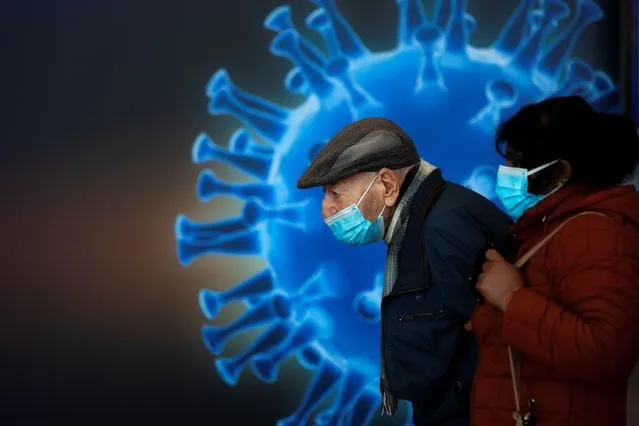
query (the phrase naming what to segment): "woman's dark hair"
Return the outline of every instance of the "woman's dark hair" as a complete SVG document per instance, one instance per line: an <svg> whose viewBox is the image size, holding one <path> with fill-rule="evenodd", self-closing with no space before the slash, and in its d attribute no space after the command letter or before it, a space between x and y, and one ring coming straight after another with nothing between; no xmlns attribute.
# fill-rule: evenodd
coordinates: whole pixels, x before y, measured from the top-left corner
<svg viewBox="0 0 639 426"><path fill-rule="evenodd" d="M511 161L518 167L531 169L557 159L564 160L572 166L572 173L569 183L584 183L594 187L609 187L619 184L634 168L639 159L639 138L636 125L630 118L620 115L596 112L585 99L575 96L551 98L525 107L498 127L496 137L496 148L503 157ZM549 180L554 172L551 167L539 173L539 180Z"/></svg>

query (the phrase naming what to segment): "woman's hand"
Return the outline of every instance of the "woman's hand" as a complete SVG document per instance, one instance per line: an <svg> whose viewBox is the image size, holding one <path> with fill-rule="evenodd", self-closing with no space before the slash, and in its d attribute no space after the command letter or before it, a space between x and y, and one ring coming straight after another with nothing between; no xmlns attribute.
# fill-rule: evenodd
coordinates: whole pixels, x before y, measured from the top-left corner
<svg viewBox="0 0 639 426"><path fill-rule="evenodd" d="M505 259L494 249L489 249L486 253L486 261L483 265L482 271L475 286L478 290L488 302L502 311L505 311L512 296L519 288L523 287L524 283L523 277L517 268Z"/></svg>

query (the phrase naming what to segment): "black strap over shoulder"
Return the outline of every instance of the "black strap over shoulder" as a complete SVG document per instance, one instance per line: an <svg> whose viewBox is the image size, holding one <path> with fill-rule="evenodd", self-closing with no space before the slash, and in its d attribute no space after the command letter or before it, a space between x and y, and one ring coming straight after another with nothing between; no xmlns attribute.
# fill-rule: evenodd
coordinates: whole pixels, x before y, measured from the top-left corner
<svg viewBox="0 0 639 426"><path fill-rule="evenodd" d="M424 279L427 280L429 275L429 269L426 257L424 243L424 223L429 212L443 191L447 183L439 173L437 173L430 176L434 181L430 184L432 185L420 208L419 227L419 239L420 243L419 245L420 249L419 256Z"/></svg>

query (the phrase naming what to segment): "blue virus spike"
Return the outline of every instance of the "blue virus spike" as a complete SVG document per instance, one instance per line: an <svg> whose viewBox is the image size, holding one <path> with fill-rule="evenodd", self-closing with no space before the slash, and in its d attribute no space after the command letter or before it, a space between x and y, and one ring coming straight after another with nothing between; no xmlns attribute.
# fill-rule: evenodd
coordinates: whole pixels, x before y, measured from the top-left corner
<svg viewBox="0 0 639 426"><path fill-rule="evenodd" d="M253 358L260 355L267 354L277 349L289 336L294 328L291 322L279 322L274 324L266 331L259 336L246 350L232 357L226 358L218 358L215 362L216 368L220 376L228 385L232 386L236 385L240 374Z"/></svg>
<svg viewBox="0 0 639 426"><path fill-rule="evenodd" d="M590 0L579 0L577 4L577 9L573 15L569 23L562 33L543 55L539 65L539 70L554 81L557 81L563 69L563 65L572 52L580 36L588 25L601 19L604 15L602 10L597 4Z"/></svg>
<svg viewBox="0 0 639 426"><path fill-rule="evenodd" d="M272 157L274 153L274 147L256 142L251 136L247 129L240 128L231 135L228 149L233 152L246 154L258 158L268 158L272 160ZM259 179L265 180L268 173L268 169L266 176L252 174L253 173L247 172L247 173ZM242 169L239 165L237 169ZM269 170L271 165L269 164Z"/></svg>
<svg viewBox="0 0 639 426"><path fill-rule="evenodd" d="M586 95L587 99L592 102L601 97L611 92L615 89L615 84L613 80L605 73L601 71L594 71L594 77L591 88Z"/></svg>
<svg viewBox="0 0 639 426"><path fill-rule="evenodd" d="M523 70L532 70L537 63L538 58L542 48L551 32L557 27L559 21L566 18L569 14L569 8L560 0L544 0L542 13L531 13L529 18L539 20L533 27L531 36L527 39L526 43L521 43L513 59L514 63Z"/></svg>
<svg viewBox="0 0 639 426"><path fill-rule="evenodd" d="M219 91L231 88L233 84L228 73L226 69L223 68L216 71L210 79L206 86L205 92L207 97L212 97Z"/></svg>
<svg viewBox="0 0 639 426"><path fill-rule="evenodd" d="M209 112L213 115L229 114L235 117L251 127L264 138L270 142L275 143L279 142L286 131L286 126L283 120L270 114L266 111L254 109L232 95L228 89L224 88L215 92L209 103Z"/></svg>
<svg viewBox="0 0 639 426"><path fill-rule="evenodd" d="M199 296L199 304L202 311L207 319L212 320L216 317L221 309L228 304L232 302L249 298L254 299L260 299L272 291L275 287L272 271L269 268L264 270L241 282L234 287L224 291L201 290Z"/></svg>
<svg viewBox="0 0 639 426"><path fill-rule="evenodd" d="M492 46L494 50L506 55L512 55L524 40L525 30L529 28L529 16L539 0L522 0L512 13L504 26L503 26L499 35Z"/></svg>
<svg viewBox="0 0 639 426"><path fill-rule="evenodd" d="M351 109L352 115L354 120L358 119L362 110L380 105L354 81L349 71L350 64L345 58L340 58L331 62L327 67L327 74L341 82L347 93L348 99Z"/></svg>
<svg viewBox="0 0 639 426"><path fill-rule="evenodd" d="M522 32L521 43L520 41L519 48L523 43L527 43L528 38L532 36L535 32L539 30L541 23L543 19L543 9L545 0L539 0L535 8L531 9L529 13L529 19L524 25ZM567 9L568 13L563 19L570 15L570 8ZM558 22L556 25L558 26Z"/></svg>
<svg viewBox="0 0 639 426"><path fill-rule="evenodd" d="M367 54L367 50L354 30L341 14L338 9L334 0L310 0L311 2L325 10L331 25L332 30L340 52L340 54L350 59L358 59Z"/></svg>
<svg viewBox="0 0 639 426"><path fill-rule="evenodd" d="M276 8L264 19L264 27L272 31L276 32L291 31L297 34L300 48L304 55L317 66L321 68L326 62L325 56L311 43L305 38L298 33L293 24L290 6L284 5Z"/></svg>
<svg viewBox="0 0 639 426"><path fill-rule="evenodd" d="M344 424L344 418L347 417L363 387L367 385L371 382L372 372L362 370L358 365L365 365L367 361L361 360L358 362L353 362L353 367L349 367L344 375L343 383L338 392L337 397L332 407L318 414L316 418L316 425L319 426L339 425Z"/></svg>
<svg viewBox="0 0 639 426"><path fill-rule="evenodd" d="M230 138L228 147L230 151L235 152L243 153L250 152L254 142L251 137L249 132L245 129L240 128L233 133Z"/></svg>
<svg viewBox="0 0 639 426"><path fill-rule="evenodd" d="M528 25L524 33L522 39L526 40L539 30L543 20L544 14L543 9L533 9L529 15ZM520 45L521 48L521 42Z"/></svg>
<svg viewBox="0 0 639 426"><path fill-rule="evenodd" d="M236 86L232 81L226 69L219 69L212 77L207 87L206 93L208 97L214 97L216 93L223 90L227 90L235 98L248 108L271 115L280 119L285 119L290 113L282 107L272 102L260 97L256 96L245 91Z"/></svg>
<svg viewBox="0 0 639 426"><path fill-rule="evenodd" d="M200 164L210 161L218 161L232 166L248 174L261 180L266 180L271 167L272 158L264 153L252 153L240 152L233 150L228 150L215 144L207 134L201 133L195 139L192 150L192 160L194 164Z"/></svg>
<svg viewBox="0 0 639 426"><path fill-rule="evenodd" d="M445 91L446 87L440 67L439 61L446 48L446 40L443 31L437 27L428 25L419 29L415 32L415 38L422 51L420 70L415 90L420 91L424 89Z"/></svg>
<svg viewBox="0 0 639 426"><path fill-rule="evenodd" d="M184 266L188 266L195 260L205 255L217 254L234 255L238 256L259 255L263 253L263 247L258 230L252 229L225 235L210 239L181 239L177 240L177 256L180 262Z"/></svg>
<svg viewBox="0 0 639 426"><path fill-rule="evenodd" d="M360 292L355 298L353 304L353 309L358 315L358 317L365 321L375 323L379 322L381 313L380 309L383 289L383 284L384 274L378 274L375 279L375 282L372 289Z"/></svg>
<svg viewBox="0 0 639 426"><path fill-rule="evenodd" d="M275 221L285 225L303 230L307 230L307 226L304 222L304 218L308 216L310 205L308 201L299 202L294 204L283 205L276 207L268 207L256 200L249 200L245 205L242 215L245 226L254 226L267 220Z"/></svg>
<svg viewBox="0 0 639 426"><path fill-rule="evenodd" d="M301 307L305 307L317 302L323 301L335 297L336 293L332 286L328 282L327 277L331 276L330 267L326 266L321 268L314 274L301 286L299 290L292 295L291 299L294 304Z"/></svg>
<svg viewBox="0 0 639 426"><path fill-rule="evenodd" d="M477 20L471 15L467 13L464 16L464 23L466 30L467 36L470 37L476 30L477 24Z"/></svg>
<svg viewBox="0 0 639 426"><path fill-rule="evenodd" d="M289 5L283 5L276 8L269 13L264 20L263 25L265 28L275 32L277 32L290 29L294 29L294 27L291 15L291 10Z"/></svg>
<svg viewBox="0 0 639 426"><path fill-rule="evenodd" d="M233 233L237 233L257 225L265 220L270 218L300 229L306 229L305 225L300 219L306 213L308 205L308 201L276 208L270 208L263 205L258 201L254 199L249 199L245 205L241 216L210 222L196 222L189 219L185 215L180 215L176 218L175 231L176 238L186 240L205 243L224 238Z"/></svg>
<svg viewBox="0 0 639 426"><path fill-rule="evenodd" d="M340 54L340 50L334 32L332 31L331 22L325 10L320 8L310 13L305 20L305 23L307 27L319 33L325 41L330 58L335 58Z"/></svg>
<svg viewBox="0 0 639 426"><path fill-rule="evenodd" d="M594 74L590 66L586 63L580 60L572 60L567 67L566 80L562 88L556 92L554 96L566 96L575 95L584 96L592 87L594 80Z"/></svg>
<svg viewBox="0 0 639 426"><path fill-rule="evenodd" d="M270 48L271 52L275 55L285 57L288 59L300 69L311 90L320 98L325 98L329 96L333 89L331 82L328 79L324 70L309 60L309 59L300 48L300 41L299 36L294 30L285 30L278 33L271 43Z"/></svg>
<svg viewBox="0 0 639 426"><path fill-rule="evenodd" d="M516 0L514 11L489 47L470 45L468 36L486 24L469 16L467 7L481 7L481 0L438 0L428 3L434 6L431 19L419 24L421 7L416 0L402 0L397 34L404 34L391 50L370 52L338 11L334 0L311 0L318 6L305 18L305 26L325 39L326 54L309 42L293 26L291 7L279 7L266 18L264 26L275 33L270 48L274 56L288 58L293 65L280 79L298 104L283 109L283 103L258 98L238 88L223 68L212 76L206 87L215 128L226 129L228 121L239 120L226 146L213 144L225 138L221 132L199 137L193 149L193 162L221 161L253 180L220 181L210 170L204 169L198 178L196 194L203 203L219 195L239 198L244 204L240 215L211 222L195 222L180 214L175 223L177 258L184 267L205 254L257 256L266 266L265 270L223 292L204 290L199 297L203 313L213 319L226 304L236 302L247 309L235 322L206 336L204 343L220 351L232 334L254 325L242 318L250 313L273 312L264 306L277 295L289 312L285 319L278 316L261 317L266 331L261 330L233 356L218 359L215 364L219 377L234 387L247 366L261 374L258 379L277 380L280 364L285 358L313 374L298 408L278 424L282 426L308 425L313 423L367 425L376 422L379 405L379 328L384 252L373 246L353 250L337 242L321 219L322 190L297 191L297 178L331 137L354 119L380 115L399 123L411 136L424 156L447 172L447 178L493 200L496 168L503 161L494 150L494 127L520 107L558 93L583 93L598 111L613 112L620 106L617 85L605 72L593 70L591 62L571 53L576 39L587 24L599 18L600 10L591 0ZM376 370L355 396L349 371L364 362ZM342 415L316 414L329 398ZM401 42L413 25L413 42ZM413 424L399 413L398 424ZM567 5L578 3L571 14ZM330 314L331 324L323 319Z"/></svg>
<svg viewBox="0 0 639 426"><path fill-rule="evenodd" d="M316 370L323 361L326 356L325 351L316 342L299 351L297 355L298 360L302 366L308 370Z"/></svg>
<svg viewBox="0 0 639 426"><path fill-rule="evenodd" d="M290 416L277 422L277 426L292 426L307 425L312 412L322 403L329 393L340 381L344 375L344 367L335 363L331 358L326 358L319 368L307 390L303 397L297 410ZM354 425L367 423L350 423Z"/></svg>
<svg viewBox="0 0 639 426"><path fill-rule="evenodd" d="M447 51L458 56L466 57L467 51L469 33L468 14L466 13L468 0L455 0L449 25L446 43Z"/></svg>
<svg viewBox="0 0 639 426"><path fill-rule="evenodd" d="M350 425L370 425L375 414L378 410L381 403L381 398L378 390L375 387L369 386L363 389L352 409L350 416ZM412 416L408 417L412 419Z"/></svg>
<svg viewBox="0 0 639 426"><path fill-rule="evenodd" d="M248 227L243 218L231 218L210 222L198 222L190 220L184 215L181 214L177 216L175 226L175 235L177 239L204 241L214 240L226 234L234 233L242 231Z"/></svg>
<svg viewBox="0 0 639 426"><path fill-rule="evenodd" d="M617 88L607 94L596 99L592 104L593 107L600 112L609 113L613 113L618 111L619 105L619 93Z"/></svg>
<svg viewBox="0 0 639 426"><path fill-rule="evenodd" d="M468 178L463 183L464 186L491 200L495 199L494 193L496 178L496 170L493 166L485 165L480 165L474 169Z"/></svg>
<svg viewBox="0 0 639 426"><path fill-rule="evenodd" d="M275 188L271 185L259 182L255 183L232 184L219 180L215 175L212 170L204 169L199 175L196 187L196 191L198 199L203 202L209 202L214 196L223 195L234 196L242 199L255 198L267 204L272 204L275 199Z"/></svg>
<svg viewBox="0 0 639 426"><path fill-rule="evenodd" d="M285 320L289 318L291 314L291 307L287 298L283 294L275 293L273 296L265 299L258 305L252 309L247 311L236 320L225 326L204 325L202 328L202 335L204 343L211 353L217 356L221 354L229 339L241 333L271 322Z"/></svg>
<svg viewBox="0 0 639 426"><path fill-rule="evenodd" d="M438 0L435 4L433 15L432 24L437 27L443 30L447 34L450 28L455 0Z"/></svg>
<svg viewBox="0 0 639 426"><path fill-rule="evenodd" d="M503 110L512 107L516 102L518 98L518 90L511 84L502 80L492 80L486 86L486 96L488 103L483 109L479 111L477 115L470 120L470 124L481 124L490 128L494 128L498 125L502 118Z"/></svg>
<svg viewBox="0 0 639 426"><path fill-rule="evenodd" d="M332 328L326 315L319 315L309 314L278 351L270 355L256 356L252 364L255 375L261 380L268 383L274 382L280 366L285 359L312 343L316 339L321 339L326 338Z"/></svg>
<svg viewBox="0 0 639 426"><path fill-rule="evenodd" d="M285 86L288 91L292 93L303 95L308 95L310 90L308 85L300 68L299 67L295 67L286 74L285 81Z"/></svg>
<svg viewBox="0 0 639 426"><path fill-rule="evenodd" d="M396 0L398 7L399 22L398 25L398 40L401 45L411 45L414 41L414 34L416 30L426 25L427 21L426 12L422 0Z"/></svg>

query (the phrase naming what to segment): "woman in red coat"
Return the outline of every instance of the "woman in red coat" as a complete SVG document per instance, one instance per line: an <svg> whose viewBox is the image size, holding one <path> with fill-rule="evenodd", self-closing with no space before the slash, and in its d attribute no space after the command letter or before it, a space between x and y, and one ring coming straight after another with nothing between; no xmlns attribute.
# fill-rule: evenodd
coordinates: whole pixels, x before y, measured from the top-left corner
<svg viewBox="0 0 639 426"><path fill-rule="evenodd" d="M626 397L628 380L639 358L639 195L632 186L618 186L639 159L639 140L634 122L621 116L596 113L586 101L578 97L561 97L525 107L498 129L497 144L507 161L499 170L496 191L506 210L516 219L515 234L519 247L517 255L523 265L518 269L493 250L489 251L476 287L485 299L474 313L471 323L477 338L479 354L472 399L472 425L477 426L509 426L515 424L538 424L542 426L622 426L626 424ZM521 406L516 415L515 394ZM517 418L529 414L530 423ZM513 383L513 376L521 378Z"/></svg>

